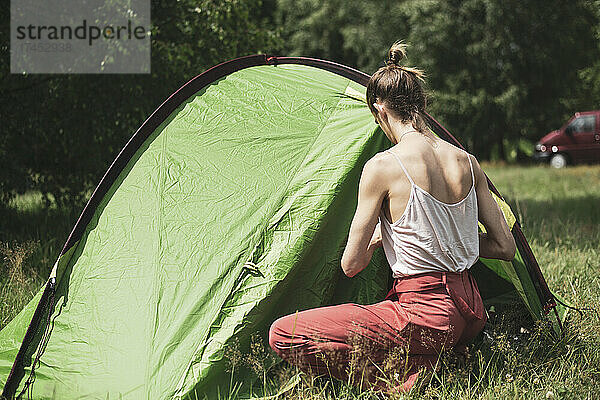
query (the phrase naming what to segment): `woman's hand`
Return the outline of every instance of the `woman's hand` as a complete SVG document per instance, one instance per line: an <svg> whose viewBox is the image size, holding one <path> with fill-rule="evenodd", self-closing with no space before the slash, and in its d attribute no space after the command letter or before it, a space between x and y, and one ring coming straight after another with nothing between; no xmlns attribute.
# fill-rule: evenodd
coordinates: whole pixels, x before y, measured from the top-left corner
<svg viewBox="0 0 600 400"><path fill-rule="evenodd" d="M376 226L372 237L368 247L368 250L374 249L382 246L381 226L379 222L378 222Z"/></svg>

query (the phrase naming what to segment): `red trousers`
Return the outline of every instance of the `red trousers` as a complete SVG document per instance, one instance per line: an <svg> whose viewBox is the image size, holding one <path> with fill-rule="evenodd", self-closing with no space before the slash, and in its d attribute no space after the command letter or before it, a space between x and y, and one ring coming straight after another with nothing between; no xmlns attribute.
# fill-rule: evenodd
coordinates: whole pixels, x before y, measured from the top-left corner
<svg viewBox="0 0 600 400"><path fill-rule="evenodd" d="M400 391L408 391L415 382L421 368L432 369L442 351L467 344L482 330L486 320L484 307L475 281L467 270L461 273L437 272L420 274L395 280L394 286L383 301L372 305L344 304L307 310L280 318L272 324L269 335L270 346L285 360L313 373L332 376L358 385L371 384L376 388L393 387Z"/></svg>

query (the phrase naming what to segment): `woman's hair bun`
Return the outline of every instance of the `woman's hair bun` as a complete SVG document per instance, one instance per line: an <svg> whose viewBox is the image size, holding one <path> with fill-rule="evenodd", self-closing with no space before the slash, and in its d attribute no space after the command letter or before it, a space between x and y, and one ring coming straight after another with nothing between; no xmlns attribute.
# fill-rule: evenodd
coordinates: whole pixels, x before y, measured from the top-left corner
<svg viewBox="0 0 600 400"><path fill-rule="evenodd" d="M402 41L398 40L393 44L389 50L388 55L388 59L386 62L386 67L397 67L401 70L406 72L411 73L418 79L424 82L425 75L423 71L417 68L404 66L399 64L406 58L406 48L409 46Z"/></svg>
<svg viewBox="0 0 600 400"><path fill-rule="evenodd" d="M394 65L399 66L401 61L406 57L406 51L407 45L400 40L398 40L393 44L389 50L388 55L387 65Z"/></svg>

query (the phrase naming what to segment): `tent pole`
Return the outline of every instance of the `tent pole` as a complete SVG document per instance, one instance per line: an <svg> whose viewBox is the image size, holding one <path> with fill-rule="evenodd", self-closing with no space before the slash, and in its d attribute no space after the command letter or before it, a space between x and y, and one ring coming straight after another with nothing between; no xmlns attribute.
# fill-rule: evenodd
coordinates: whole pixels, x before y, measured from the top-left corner
<svg viewBox="0 0 600 400"><path fill-rule="evenodd" d="M47 282L46 286L34 313L16 357L2 392L1 399L10 399L14 398L21 380L25 376L24 363L28 351L32 346L36 350L44 335L38 335L43 321L43 316L47 311L49 320L52 313L56 279L52 276ZM35 367L35 364L38 360L40 353L31 365L32 372Z"/></svg>

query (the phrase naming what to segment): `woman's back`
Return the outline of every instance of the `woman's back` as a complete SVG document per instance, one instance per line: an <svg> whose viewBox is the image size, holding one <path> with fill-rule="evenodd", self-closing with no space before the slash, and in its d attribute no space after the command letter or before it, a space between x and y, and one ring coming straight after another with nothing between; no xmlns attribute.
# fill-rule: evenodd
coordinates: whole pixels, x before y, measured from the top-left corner
<svg viewBox="0 0 600 400"><path fill-rule="evenodd" d="M459 202L467 196L473 184L471 165L466 152L438 138L426 137L417 133L405 136L401 144L377 155L382 160L382 179L385 179L388 190L388 194L384 200L382 208L385 215L389 221L397 221L404 212L410 196L411 190L410 177L414 182L414 184L440 202L451 204ZM388 151L398 156L408 173L406 175L395 158Z"/></svg>
<svg viewBox="0 0 600 400"><path fill-rule="evenodd" d="M472 163L470 157L466 152L448 144L433 136L415 134L411 139L411 152L390 150L386 151L382 157L387 157L383 162L388 173L388 193L383 203L380 218L382 242L388 261L395 277L410 275L434 271L460 272L468 268L478 259L479 247L477 227L477 201Z"/></svg>

